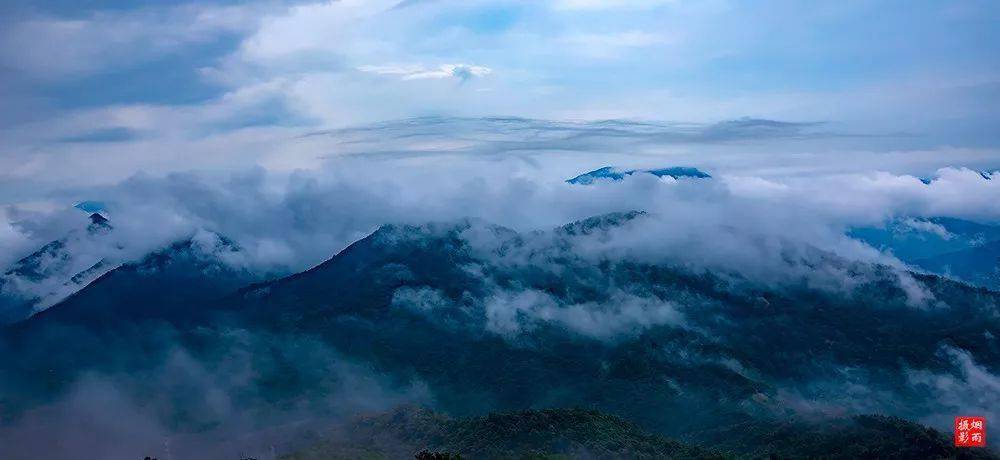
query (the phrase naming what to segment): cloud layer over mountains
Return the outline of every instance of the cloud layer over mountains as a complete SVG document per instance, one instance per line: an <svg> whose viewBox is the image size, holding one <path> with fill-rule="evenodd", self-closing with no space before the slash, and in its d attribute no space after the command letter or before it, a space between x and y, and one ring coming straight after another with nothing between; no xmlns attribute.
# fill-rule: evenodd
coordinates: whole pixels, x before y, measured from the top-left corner
<svg viewBox="0 0 1000 460"><path fill-rule="evenodd" d="M100 202L112 230L71 241L77 254L126 264L184 240L196 258L210 258L209 267L227 266L258 281L308 270L364 238L334 264L300 276L253 287L221 300L251 312L322 308L317 324L334 328L274 337L236 321L190 332L161 326L141 331L138 349L167 350L148 358L149 369L113 368L87 373L55 401L27 412L25 422L10 426L0 435L37 437L37 426L65 430L69 419L97 416L91 401L104 401L137 422L133 450L154 445L164 435L189 448L220 447L246 433L277 442L299 429L284 425L334 419L354 410L380 410L405 400L472 412L511 403L511 388L494 388L467 375L475 369L413 370L441 365L437 350L417 347L442 338L519 363L553 362L580 365L550 374L554 383L577 371L611 375L638 363L649 363L660 387L648 394L693 401L704 396L699 378L728 384L707 389L744 410L818 418L884 410L938 426L950 410L990 410L992 399L954 400L954 391L985 391L995 386L998 373L991 345L942 342L939 320L988 340L996 307L993 296L911 273L903 262L851 236L851 229L895 223L940 237L948 230L925 217L950 217L988 224L1000 223L1000 173L943 165L927 176L883 171L863 163L846 172L821 161L804 171L727 167L697 156L600 154L546 152L544 136L588 140L590 145L647 148L662 127L643 125L565 127L559 134L552 123L458 120L455 134L424 119L407 123L317 134L316 138L360 151L325 160L320 167L288 173L257 168L234 173L196 172L134 176L111 186L82 188L54 198ZM87 225L87 213L67 205L55 210L9 207L4 251L11 261ZM644 170L675 166L696 167L712 175L708 178L658 176L641 172L582 185L565 180L617 160L624 169ZM891 347L902 342L896 322L925 331L896 356L871 356L853 334L869 330ZM355 356L349 337L374 337L388 348L370 362ZM597 390L567 384L565 395L527 392L538 401L575 401ZM154 259L135 266L126 280L160 276ZM112 420L94 419L93 429L114 437L129 432ZM316 390L292 402L269 399L274 392L301 390L296 385ZM268 379L271 371L299 376L288 389ZM70 301L82 309L104 298L99 292ZM987 319L978 326L949 317L951 311ZM149 401L149 391L163 384L168 389L159 401ZM369 262L366 251L389 254L387 261ZM781 353L788 369L769 362L770 353ZM216 424L194 436L188 430L202 422ZM483 124L513 124L510 130L479 129ZM323 291L347 282L359 291ZM479 390L490 396L478 405L468 403ZM98 340L83 334L79 347ZM802 342L780 350L785 339ZM276 404L274 412L252 412ZM121 362L137 359L122 351ZM124 316L145 312L123 308ZM33 443L26 456L44 447ZM297 404L315 404L298 412Z"/></svg>
<svg viewBox="0 0 1000 460"><path fill-rule="evenodd" d="M588 407L622 416L662 435L706 437L763 458L785 423L817 424L858 413L884 413L947 429L952 414L1000 415L1000 293L1000 10L987 1L850 2L615 0L91 0L7 0L0 3L0 326L0 458L226 457L245 446L259 459L356 414L414 402L455 416L544 407ZM902 427L898 419L872 418L876 425ZM927 441L931 433L911 424L906 429Z"/></svg>
<svg viewBox="0 0 1000 460"><path fill-rule="evenodd" d="M876 225L896 217L956 217L986 223L1000 222L1000 182L993 173L943 166L927 184L914 175L859 169L852 171L824 171L824 159L818 156L813 171L795 174L756 168L715 167L719 160L689 155L627 157L632 165L648 167L697 166L713 174L711 179L693 180L637 174L620 181L601 181L591 186L568 184L563 180L624 156L608 154L588 158L538 154L539 145L526 150L524 156L508 141L463 140L460 136L438 136L429 131L427 141L438 143L432 151L419 156L361 157L349 156L328 159L320 168L284 173L257 168L234 173L175 173L164 176L138 175L111 186L85 188L53 197L65 200L63 208L49 211L20 206L7 207L1 241L6 265L85 223L87 215L67 206L75 200L96 199L106 203L105 213L114 227L109 248L126 252L125 260L134 259L203 228L231 238L246 250L249 265L293 272L314 265L383 224L455 220L470 217L522 230L543 228L608 212L640 210L656 214L663 224L651 230L658 236L640 244L656 244L660 247L643 249L654 254L677 254L678 247L698 252L699 263L761 261L742 239L758 239L758 245L777 239L798 241L851 258L874 258L873 252L842 236L850 227ZM380 130L359 140L369 152L393 147L405 129ZM470 152L441 150L440 142L472 142ZM593 139L604 142L624 138L607 132ZM351 142L352 133L336 133L341 142ZM407 139L407 149L420 144L420 139ZM496 154L484 155L481 148L499 148Z"/></svg>

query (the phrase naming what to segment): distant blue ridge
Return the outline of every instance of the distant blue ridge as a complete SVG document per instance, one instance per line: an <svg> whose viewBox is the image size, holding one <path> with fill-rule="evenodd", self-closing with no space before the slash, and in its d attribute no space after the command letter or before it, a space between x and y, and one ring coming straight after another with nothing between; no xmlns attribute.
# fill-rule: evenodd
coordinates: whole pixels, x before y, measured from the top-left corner
<svg viewBox="0 0 1000 460"><path fill-rule="evenodd" d="M982 178L986 180L992 180L992 174L1000 171L1000 169L990 169L988 170L979 170L977 171ZM930 185L938 177L920 177L920 181L926 185Z"/></svg>
<svg viewBox="0 0 1000 460"><path fill-rule="evenodd" d="M669 176L675 179L686 178L712 178L709 174L692 167L670 167L657 169L637 170L623 170L610 166L606 166L577 176L566 181L572 184L589 185L598 179L608 179L616 181L620 181L625 177L637 173L648 173L660 177Z"/></svg>
<svg viewBox="0 0 1000 460"><path fill-rule="evenodd" d="M105 209L105 205L103 202L90 200L86 200L75 204L74 207L88 213L94 213L103 211Z"/></svg>

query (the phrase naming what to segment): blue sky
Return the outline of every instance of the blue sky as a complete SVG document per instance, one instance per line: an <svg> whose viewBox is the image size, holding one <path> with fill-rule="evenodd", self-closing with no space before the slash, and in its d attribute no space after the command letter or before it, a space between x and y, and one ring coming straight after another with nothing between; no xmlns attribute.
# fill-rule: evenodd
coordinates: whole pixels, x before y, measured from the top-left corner
<svg viewBox="0 0 1000 460"><path fill-rule="evenodd" d="M115 181L139 171L160 172L186 168L221 170L238 165L278 165L274 151L296 149L282 143L305 132L418 116L515 116L559 120L623 119L707 123L747 117L797 122L823 121L840 132L866 136L898 136L899 142L874 141L870 149L975 149L980 156L996 153L1000 137L1000 9L992 2L887 1L565 0L382 0L217 2L17 0L4 3L0 38L0 124L0 177L10 183L0 193L24 195L29 184ZM289 159L288 169L303 166Z"/></svg>

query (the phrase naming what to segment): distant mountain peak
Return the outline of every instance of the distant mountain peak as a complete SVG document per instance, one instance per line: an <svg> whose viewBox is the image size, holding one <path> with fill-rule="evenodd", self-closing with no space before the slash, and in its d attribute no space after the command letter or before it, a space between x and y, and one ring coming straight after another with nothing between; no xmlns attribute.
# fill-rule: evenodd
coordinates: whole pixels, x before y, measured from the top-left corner
<svg viewBox="0 0 1000 460"><path fill-rule="evenodd" d="M993 175L1000 173L1000 169L989 168L991 169L987 169L971 170L977 173L983 180L990 181L993 179ZM924 176L918 178L923 184L928 185L938 180L940 178L937 176Z"/></svg>
<svg viewBox="0 0 1000 460"><path fill-rule="evenodd" d="M97 213L105 210L105 205L102 201L89 200L85 200L77 203L73 205L73 207L85 212L92 213Z"/></svg>
<svg viewBox="0 0 1000 460"><path fill-rule="evenodd" d="M0 275L0 324L10 323L24 319L35 312L43 310L64 299L115 267L120 263L114 250L108 251L108 234L114 229L108 219L98 212L91 212L88 217L90 222L84 231L78 228L70 230L64 237L51 241L36 251L18 260ZM105 247L104 253L93 251L98 247Z"/></svg>
<svg viewBox="0 0 1000 460"><path fill-rule="evenodd" d="M611 166L606 166L577 176L566 181L571 184L589 185L600 179L608 179L614 181L619 181L628 176L638 173L647 173L661 178L668 176L675 179L690 178L711 178L710 175L694 167L679 166L654 169L641 169L625 170Z"/></svg>
<svg viewBox="0 0 1000 460"><path fill-rule="evenodd" d="M88 232L94 233L95 232L105 232L110 231L112 227L109 220L105 217L99 213L95 212L89 215L90 223L87 228Z"/></svg>

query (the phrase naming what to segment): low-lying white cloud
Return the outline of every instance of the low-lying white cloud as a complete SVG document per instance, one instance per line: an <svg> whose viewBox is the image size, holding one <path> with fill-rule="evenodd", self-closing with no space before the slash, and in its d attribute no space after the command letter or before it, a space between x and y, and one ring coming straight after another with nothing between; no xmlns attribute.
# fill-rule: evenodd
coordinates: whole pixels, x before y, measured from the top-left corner
<svg viewBox="0 0 1000 460"><path fill-rule="evenodd" d="M357 68L362 71L382 75L391 75L398 76L403 80L438 79L454 78L462 81L466 81L472 78L485 76L492 73L492 69L483 66L464 64L445 64L435 68L428 68L420 65L402 66L383 65L379 66L368 65Z"/></svg>
<svg viewBox="0 0 1000 460"><path fill-rule="evenodd" d="M642 210L661 216L649 224L655 239L642 232L619 239L650 254L673 254L672 248L704 248L699 264L735 264L747 253L746 267L761 266L762 261L745 251L750 234L761 252L782 241L797 241L853 259L872 259L875 251L843 235L852 226L878 225L888 219L910 216L948 216L995 223L1000 215L993 203L1000 192L1000 180L986 180L974 170L941 169L941 179L925 185L916 177L883 173L758 180L722 175L710 180L663 181L641 173L619 182L603 181L591 186L575 186L553 177L521 175L527 171L519 161L452 161L429 168L413 168L409 160L370 161L342 159L319 171L276 174L260 170L224 178L205 174L176 174L162 178L138 176L114 186L91 190L92 197L107 202L116 237L134 256L205 227L235 240L263 261L301 268L318 262L385 223L419 223L472 217L522 230L551 228L574 220L610 212ZM81 213L75 208L55 213L12 213L5 245L24 250L23 239L43 243L57 232L31 230L49 225L69 231L67 216Z"/></svg>

